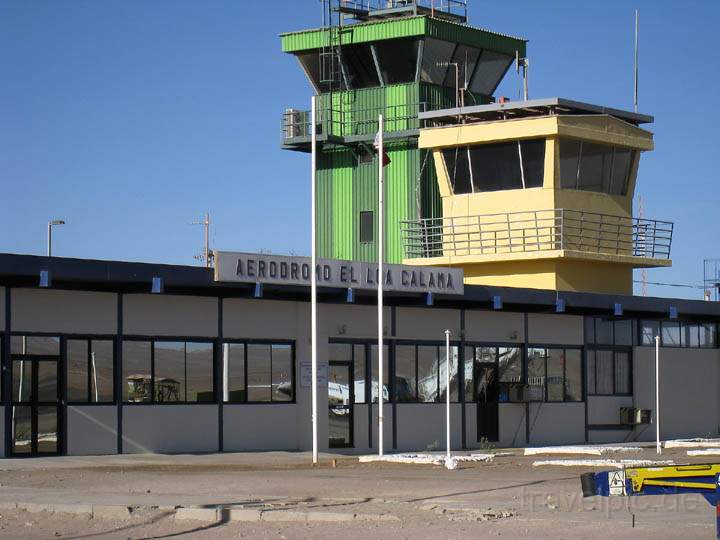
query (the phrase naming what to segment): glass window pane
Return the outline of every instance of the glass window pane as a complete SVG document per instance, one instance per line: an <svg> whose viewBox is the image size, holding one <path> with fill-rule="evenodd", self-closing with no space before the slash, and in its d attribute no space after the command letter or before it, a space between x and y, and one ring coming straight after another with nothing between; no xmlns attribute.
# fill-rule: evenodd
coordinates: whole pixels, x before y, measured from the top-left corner
<svg viewBox="0 0 720 540"><path fill-rule="evenodd" d="M470 146L470 164L472 171L473 186L475 192L480 192L517 189L523 188L518 141L499 143Z"/></svg>
<svg viewBox="0 0 720 540"><path fill-rule="evenodd" d="M432 38L427 38L424 43L422 64L421 69L421 81L438 85L442 85L449 68L447 64L450 60L456 45L453 43Z"/></svg>
<svg viewBox="0 0 720 540"><path fill-rule="evenodd" d="M617 320L614 327L615 335L615 345L633 346L633 320Z"/></svg>
<svg viewBox="0 0 720 540"><path fill-rule="evenodd" d="M613 393L613 351L596 351L595 355L596 361L596 393L599 395L609 395Z"/></svg>
<svg viewBox="0 0 720 540"><path fill-rule="evenodd" d="M615 394L630 394L631 384L630 378L631 376L630 356L628 352L615 352Z"/></svg>
<svg viewBox="0 0 720 540"><path fill-rule="evenodd" d="M353 345L353 352L354 376L354 397L355 403L366 403L366 370L365 349L365 345Z"/></svg>
<svg viewBox="0 0 720 540"><path fill-rule="evenodd" d="M271 385L271 349L270 345L250 344L247 347L247 357L248 401L253 402L267 402L271 401L272 392Z"/></svg>
<svg viewBox="0 0 720 540"><path fill-rule="evenodd" d="M456 48L451 63L457 63L458 67L457 74L460 88L464 88L466 82L469 83L474 71L481 50L460 44ZM456 73L455 66L451 65L447 71L444 86L448 88L455 88L456 83L455 81Z"/></svg>
<svg viewBox="0 0 720 540"><path fill-rule="evenodd" d="M38 371L38 393L37 400L40 402L58 402L58 361L37 361Z"/></svg>
<svg viewBox="0 0 720 540"><path fill-rule="evenodd" d="M457 346L450 346L450 353L449 373L450 379L450 399L455 403L458 399L458 375L459 355ZM439 382L438 401L445 402L447 398L446 392L447 386L447 378L448 374L446 371L447 367L446 348L442 346L438 348L439 356Z"/></svg>
<svg viewBox="0 0 720 540"><path fill-rule="evenodd" d="M641 336L641 345L648 346L655 346L655 337L660 335L660 325L659 321L641 321L640 328Z"/></svg>
<svg viewBox="0 0 720 540"><path fill-rule="evenodd" d="M185 342L154 342L154 384L155 402L161 403L186 401Z"/></svg>
<svg viewBox="0 0 720 540"><path fill-rule="evenodd" d="M240 343L223 343L223 401L233 403L244 402L246 399L245 374L245 345Z"/></svg>
<svg viewBox="0 0 720 540"><path fill-rule="evenodd" d="M372 398L373 402L378 402L378 391L379 385L378 381L379 373L379 368L378 349L377 345L371 345L371 361L372 383ZM389 399L389 382L390 378L389 369L389 348L387 345L383 345L383 383L382 387L383 395L383 399L386 403Z"/></svg>
<svg viewBox="0 0 720 540"><path fill-rule="evenodd" d="M55 336L51 337L37 336L11 336L11 355L18 355L53 356L59 356L59 348L60 338Z"/></svg>
<svg viewBox="0 0 720 540"><path fill-rule="evenodd" d="M415 39L411 38L402 38L377 42L373 45L375 46L382 75L385 84L396 84L407 83L415 81L417 66L418 46L419 42ZM391 115L393 111L389 111Z"/></svg>
<svg viewBox="0 0 720 540"><path fill-rule="evenodd" d="M507 348L501 347L498 351L499 375L499 382L521 382L522 376L522 356L520 348Z"/></svg>
<svg viewBox="0 0 720 540"><path fill-rule="evenodd" d="M343 64L348 81L349 89L356 89L380 86L370 46L367 42L366 44L346 45L342 47L342 56Z"/></svg>
<svg viewBox="0 0 720 540"><path fill-rule="evenodd" d="M662 321L662 347L677 347L681 346L681 340L680 323L676 322Z"/></svg>
<svg viewBox="0 0 720 540"><path fill-rule="evenodd" d="M582 401L582 357L581 350L577 349L569 349L565 351L565 399L568 401Z"/></svg>
<svg viewBox="0 0 720 540"><path fill-rule="evenodd" d="M713 323L706 323L701 325L700 330L700 347L711 348L716 346L716 325Z"/></svg>
<svg viewBox="0 0 720 540"><path fill-rule="evenodd" d="M596 320L596 343L602 345L613 345L613 329L614 325L612 320L603 319L598 317Z"/></svg>
<svg viewBox="0 0 720 540"><path fill-rule="evenodd" d="M686 324L688 323L682 325L682 342L683 346L695 348L699 347L700 333L700 326L696 324Z"/></svg>
<svg viewBox="0 0 720 540"><path fill-rule="evenodd" d="M322 91L327 91L329 85L325 84L320 84L321 77L320 74L320 59L318 50L315 50L302 53L296 54L297 59L314 84L314 86Z"/></svg>
<svg viewBox="0 0 720 540"><path fill-rule="evenodd" d="M565 363L564 350L560 349L547 349L547 401L564 401L564 367Z"/></svg>
<svg viewBox="0 0 720 540"><path fill-rule="evenodd" d="M14 454L30 454L32 451L32 410L30 406L14 406L12 409L12 450Z"/></svg>
<svg viewBox="0 0 720 540"><path fill-rule="evenodd" d="M353 357L353 345L349 344L337 343L329 343L329 361L352 361Z"/></svg>
<svg viewBox="0 0 720 540"><path fill-rule="evenodd" d="M474 371L474 353L475 349L472 347L465 347L464 356L464 380L465 384L464 388L464 400L467 402L471 402L475 400L474 391L474 383L473 379Z"/></svg>
<svg viewBox="0 0 720 540"><path fill-rule="evenodd" d="M468 147L453 147L442 150L442 153L449 181L454 194L460 194L471 193L473 189L471 184L471 180L469 164L469 152Z"/></svg>
<svg viewBox="0 0 720 540"><path fill-rule="evenodd" d="M529 385L544 387L546 374L545 369L545 349L537 349L531 348L528 352L528 368L527 372L528 382Z"/></svg>
<svg viewBox="0 0 720 540"><path fill-rule="evenodd" d="M595 317L585 317L584 322L584 333L585 343L590 344L595 344Z"/></svg>
<svg viewBox="0 0 720 540"><path fill-rule="evenodd" d="M595 355L595 351L587 351L586 354L587 368L586 372L587 382L587 394L596 394L596 370Z"/></svg>
<svg viewBox="0 0 720 540"><path fill-rule="evenodd" d="M93 340L91 343L91 353L89 366L90 372L90 398L91 402L112 402L114 397L113 380L114 342L109 340Z"/></svg>
<svg viewBox="0 0 720 540"><path fill-rule="evenodd" d="M489 50L483 50L477 67L470 86L470 90L474 93L489 96L493 94L498 85L513 61L513 57Z"/></svg>
<svg viewBox="0 0 720 540"><path fill-rule="evenodd" d="M579 160L581 144L579 140L573 139L568 139L562 138L559 143L560 165L561 185L563 189L578 189L578 184Z"/></svg>
<svg viewBox="0 0 720 540"><path fill-rule="evenodd" d="M122 358L123 368L123 400L129 402L152 402L151 362L151 343L148 341L124 341Z"/></svg>
<svg viewBox="0 0 720 540"><path fill-rule="evenodd" d="M57 453L58 449L58 406L42 406L37 409L38 434L37 435L37 449L39 453Z"/></svg>
<svg viewBox="0 0 720 540"><path fill-rule="evenodd" d="M415 346L405 345L397 345L395 349L396 353L395 358L395 384L396 400L400 402L417 401L417 384L416 371Z"/></svg>
<svg viewBox="0 0 720 540"><path fill-rule="evenodd" d="M614 158L612 170L612 183L609 192L615 195L625 195L627 192L627 187L634 151L624 148L614 148Z"/></svg>
<svg viewBox="0 0 720 540"><path fill-rule="evenodd" d="M71 402L87 402L89 398L88 385L88 367L89 349L87 340L67 340L67 399Z"/></svg>
<svg viewBox="0 0 720 540"><path fill-rule="evenodd" d="M601 192L609 192L609 184L612 159L612 147L583 141L581 150L579 187L583 190Z"/></svg>
<svg viewBox="0 0 720 540"><path fill-rule="evenodd" d="M213 381L213 365L214 347L212 343L202 343L188 342L186 345L186 382L187 388L186 397L186 401L191 402L210 402L214 401Z"/></svg>
<svg viewBox="0 0 720 540"><path fill-rule="evenodd" d="M434 346L419 346L417 354L418 356L418 399L422 402L433 402L438 401L438 347Z"/></svg>
<svg viewBox="0 0 720 540"><path fill-rule="evenodd" d="M12 398L13 402L28 402L32 401L32 361L26 360L14 360L12 363L12 379L13 383Z"/></svg>
<svg viewBox="0 0 720 540"><path fill-rule="evenodd" d="M292 347L287 344L274 344L272 347L272 401L291 401L294 399Z"/></svg>
<svg viewBox="0 0 720 540"><path fill-rule="evenodd" d="M526 188L542 187L544 176L545 152L545 139L539 140L525 140L520 142L523 162L523 170Z"/></svg>

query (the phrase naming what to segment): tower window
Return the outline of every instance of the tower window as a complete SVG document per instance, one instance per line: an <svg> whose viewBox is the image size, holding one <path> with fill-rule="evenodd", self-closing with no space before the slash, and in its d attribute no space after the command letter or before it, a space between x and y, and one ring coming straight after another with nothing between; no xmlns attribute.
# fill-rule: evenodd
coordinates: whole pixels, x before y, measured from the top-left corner
<svg viewBox="0 0 720 540"><path fill-rule="evenodd" d="M360 211L360 221L359 234L361 243L370 243L374 241L374 217L372 211Z"/></svg>
<svg viewBox="0 0 720 540"><path fill-rule="evenodd" d="M615 195L626 195L630 176L637 156L637 151L629 149L571 139L560 139L560 172L562 188L597 192Z"/></svg>

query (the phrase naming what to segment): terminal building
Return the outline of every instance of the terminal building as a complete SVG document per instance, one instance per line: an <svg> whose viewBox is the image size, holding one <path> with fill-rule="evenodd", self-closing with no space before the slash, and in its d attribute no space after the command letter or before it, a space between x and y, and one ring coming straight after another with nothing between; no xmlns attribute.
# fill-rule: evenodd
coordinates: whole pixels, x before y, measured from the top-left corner
<svg viewBox="0 0 720 540"><path fill-rule="evenodd" d="M653 150L650 116L562 98L509 100L493 95L512 63L526 68L526 41L469 26L465 1L327 1L324 27L281 35L282 50L296 57L318 99L317 225L319 266L313 270L307 258L216 251L213 268L0 254L1 426L3 456L72 455L311 449L310 273L318 275L319 449L355 453L377 452L379 392L384 398L385 451L443 448L446 395L450 393L453 449L653 440L659 414L662 438L720 435L720 303L633 296L633 269L671 265L672 222L635 217L632 203L642 152ZM283 116L283 149L310 152L310 112L289 108ZM384 271L378 276L378 160L385 160ZM376 290L378 278L385 284L384 377L379 381ZM386 156L378 155L373 146L380 113L385 117ZM660 336L660 411L655 410L655 336ZM445 330L451 330L450 356L445 355Z"/></svg>

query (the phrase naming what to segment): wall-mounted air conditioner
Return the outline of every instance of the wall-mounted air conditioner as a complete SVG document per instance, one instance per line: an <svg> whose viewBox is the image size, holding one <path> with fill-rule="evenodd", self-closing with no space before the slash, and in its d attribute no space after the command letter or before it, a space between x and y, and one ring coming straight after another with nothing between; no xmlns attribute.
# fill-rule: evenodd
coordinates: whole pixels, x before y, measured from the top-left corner
<svg viewBox="0 0 720 540"><path fill-rule="evenodd" d="M620 424L635 425L650 424L652 416L651 414L651 410L628 407L620 407Z"/></svg>

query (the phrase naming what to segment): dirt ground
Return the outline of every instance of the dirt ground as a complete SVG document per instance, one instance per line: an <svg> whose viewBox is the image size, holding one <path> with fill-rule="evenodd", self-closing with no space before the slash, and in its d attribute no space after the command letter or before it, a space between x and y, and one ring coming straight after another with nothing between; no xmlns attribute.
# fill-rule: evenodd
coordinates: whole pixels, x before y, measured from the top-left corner
<svg viewBox="0 0 720 540"><path fill-rule="evenodd" d="M25 539L65 538L136 539L185 538L211 539L230 538L293 539L324 538L450 539L459 538L634 538L672 539L713 538L715 533L715 511L699 495L621 498L581 498L579 475L595 469L572 467L532 467L536 459L556 459L560 456L528 457L517 455L498 457L491 463L462 463L456 471L430 465L362 464L352 457L323 455L320 468L310 467L308 454L280 453L164 456L150 455L79 458L44 458L0 461L0 538ZM211 508L219 505L284 512L331 513L368 516L368 520L330 523L235 522L221 518L213 522L174 519L174 506ZM138 507L132 515L124 518L98 517L11 508L11 503L121 505ZM683 450L664 451L662 458L680 463L707 462L712 459L688 458ZM656 459L654 449L621 457Z"/></svg>

